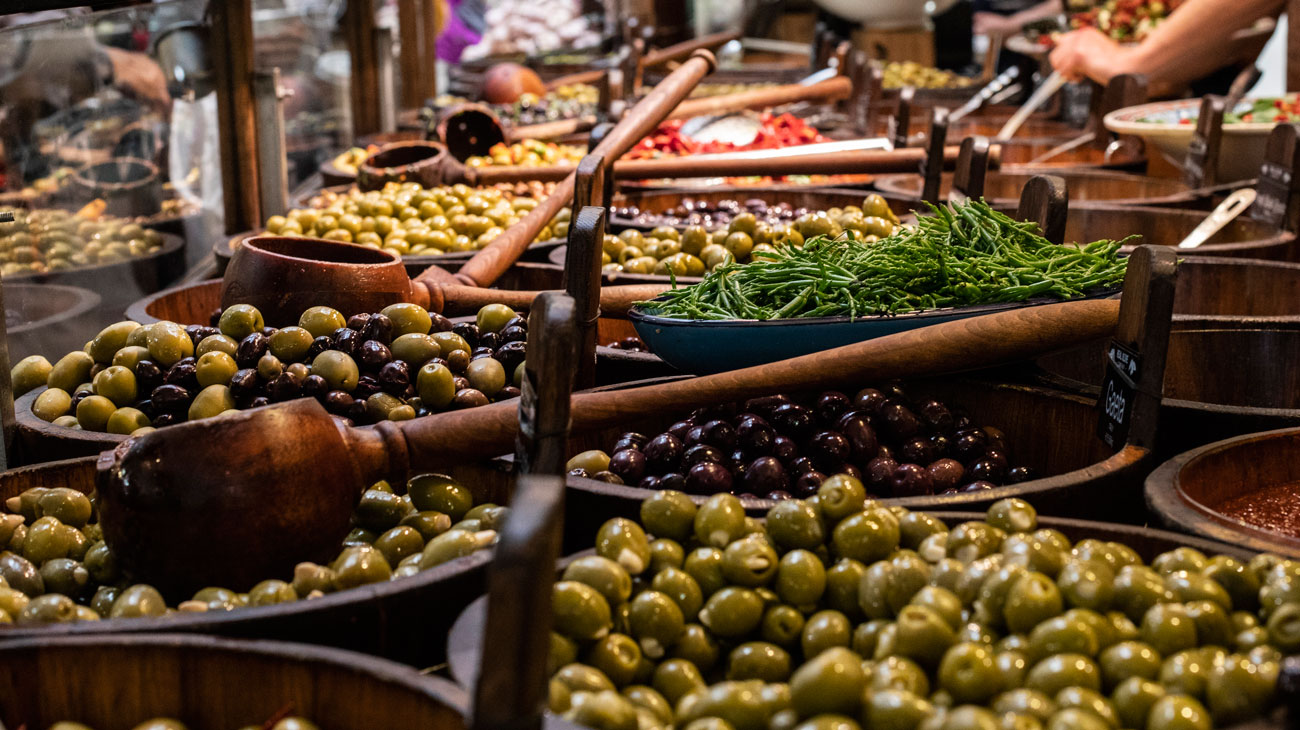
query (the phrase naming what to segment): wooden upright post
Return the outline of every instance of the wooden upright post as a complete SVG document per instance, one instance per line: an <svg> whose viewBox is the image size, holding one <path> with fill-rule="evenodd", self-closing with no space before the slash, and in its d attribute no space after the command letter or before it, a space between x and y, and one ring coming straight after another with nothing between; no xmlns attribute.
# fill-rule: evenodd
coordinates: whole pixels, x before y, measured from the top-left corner
<svg viewBox="0 0 1300 730"><path fill-rule="evenodd" d="M209 4L210 21L218 110L226 233L258 228L262 222L259 181L253 76L254 52L252 20L252 0L226 0Z"/></svg>
<svg viewBox="0 0 1300 730"><path fill-rule="evenodd" d="M352 129L354 137L382 132L382 122L380 106L379 77L375 29L375 0L348 0L347 7L341 22L349 51L351 68L350 91L352 103Z"/></svg>

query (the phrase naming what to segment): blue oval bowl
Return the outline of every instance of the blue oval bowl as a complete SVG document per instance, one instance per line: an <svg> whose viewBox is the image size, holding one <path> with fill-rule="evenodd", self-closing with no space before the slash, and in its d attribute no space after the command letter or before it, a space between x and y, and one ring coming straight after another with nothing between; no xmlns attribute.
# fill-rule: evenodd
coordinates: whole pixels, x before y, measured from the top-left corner
<svg viewBox="0 0 1300 730"><path fill-rule="evenodd" d="M646 307L633 307L627 314L639 336L653 353L682 372L699 375L710 374L774 362L941 323L1013 309L1063 302L1055 297L1037 297L1028 301L922 311L890 316L872 316L852 318L847 316L770 320L692 320L668 318L649 313ZM1118 294L1118 287L1088 295L1086 299L1106 298Z"/></svg>

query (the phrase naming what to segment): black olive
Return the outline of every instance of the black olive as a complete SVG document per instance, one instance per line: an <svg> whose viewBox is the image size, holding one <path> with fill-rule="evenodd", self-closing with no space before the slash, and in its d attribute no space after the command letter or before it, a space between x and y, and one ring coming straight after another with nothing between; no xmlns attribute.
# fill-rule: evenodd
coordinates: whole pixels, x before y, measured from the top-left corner
<svg viewBox="0 0 1300 730"><path fill-rule="evenodd" d="M231 378L229 385L232 395L236 401L247 401L260 394L261 384L256 368L245 368L237 371ZM322 377L320 382L324 382Z"/></svg>
<svg viewBox="0 0 1300 730"><path fill-rule="evenodd" d="M269 348L269 339L258 331L245 337L238 345L235 357L236 363L242 368L255 367L262 356L266 354Z"/></svg>
<svg viewBox="0 0 1300 730"><path fill-rule="evenodd" d="M866 483L874 493L888 493L892 476L898 465L894 459L886 457L876 457L868 462L865 469Z"/></svg>
<svg viewBox="0 0 1300 730"><path fill-rule="evenodd" d="M183 387L196 394L199 389L196 361L192 356L180 360L170 367L164 377L164 383Z"/></svg>
<svg viewBox="0 0 1300 730"><path fill-rule="evenodd" d="M911 402L900 381L890 381L881 387L881 391L888 399L906 404Z"/></svg>
<svg viewBox="0 0 1300 730"><path fill-rule="evenodd" d="M776 407L772 412L771 423L781 434L799 441L810 434L814 426L814 419L811 411L807 408L797 404L788 403Z"/></svg>
<svg viewBox="0 0 1300 730"><path fill-rule="evenodd" d="M776 432L762 417L754 414L748 414L741 417L735 428L736 442L737 446L752 458L765 455L771 454L774 447Z"/></svg>
<svg viewBox="0 0 1300 730"><path fill-rule="evenodd" d="M682 453L681 464L684 469L706 461L727 465L728 460L725 454L716 447L701 443L689 447Z"/></svg>
<svg viewBox="0 0 1300 730"><path fill-rule="evenodd" d="M404 361L396 360L387 363L380 370L377 377L380 386L384 391L394 395L402 395L410 384L410 365Z"/></svg>
<svg viewBox="0 0 1300 730"><path fill-rule="evenodd" d="M222 308L217 308L210 313L209 318L209 325L215 327L219 324L222 313Z"/></svg>
<svg viewBox="0 0 1300 730"><path fill-rule="evenodd" d="M914 413L908 408L900 403L890 401L881 410L881 418L885 428L898 442L913 437L922 431L922 425Z"/></svg>
<svg viewBox="0 0 1300 730"><path fill-rule="evenodd" d="M691 429L697 425L693 419L688 418L674 423L666 431L674 436L679 440L684 440Z"/></svg>
<svg viewBox="0 0 1300 730"><path fill-rule="evenodd" d="M894 449L886 444L882 443L878 446L876 456L884 458L895 459Z"/></svg>
<svg viewBox="0 0 1300 730"><path fill-rule="evenodd" d="M70 411L75 413L76 408L79 403L86 398L94 395L93 391L87 390L82 390L73 394L71 401Z"/></svg>
<svg viewBox="0 0 1300 730"><path fill-rule="evenodd" d="M1008 469L1004 480L1006 484L1016 484L1032 480L1038 478L1038 474L1032 467L1024 466L1018 466Z"/></svg>
<svg viewBox="0 0 1300 730"><path fill-rule="evenodd" d="M495 355L491 348L483 347L478 347L473 350L471 354L471 361L487 358L491 358Z"/></svg>
<svg viewBox="0 0 1300 730"><path fill-rule="evenodd" d="M450 319L441 314L430 312L431 324L430 333L449 331L453 328L453 324Z"/></svg>
<svg viewBox="0 0 1300 730"><path fill-rule="evenodd" d="M782 463L788 465L799 457L799 450L797 444L791 439L785 436L777 435L773 442L773 446L772 455L779 459Z"/></svg>
<svg viewBox="0 0 1300 730"><path fill-rule="evenodd" d="M152 419L157 412L151 399L147 398L136 403L134 406L152 420ZM74 396L74 404L76 400Z"/></svg>
<svg viewBox="0 0 1300 730"><path fill-rule="evenodd" d="M982 458L988 447L988 437L982 429L968 429L956 433L953 441L952 450L954 458L967 463Z"/></svg>
<svg viewBox="0 0 1300 730"><path fill-rule="evenodd" d="M980 481L988 481L996 484L1002 482L1006 475L1006 468L986 459L981 459L969 465L968 472L971 478Z"/></svg>
<svg viewBox="0 0 1300 730"><path fill-rule="evenodd" d="M356 400L348 407L346 418L354 423L362 423L366 421L368 416L368 410L365 400Z"/></svg>
<svg viewBox="0 0 1300 730"><path fill-rule="evenodd" d="M724 465L714 462L707 461L698 463L691 467L685 478L687 490L699 494L713 494L730 491L732 487L732 475Z"/></svg>
<svg viewBox="0 0 1300 730"><path fill-rule="evenodd" d="M637 432L625 432L619 438L614 447L614 451L618 451L627 448L635 448L640 449L649 440L645 435Z"/></svg>
<svg viewBox="0 0 1300 730"><path fill-rule="evenodd" d="M930 440L935 450L936 458L940 458L948 455L951 451L953 444L952 438L944 434L941 433L932 435Z"/></svg>
<svg viewBox="0 0 1300 730"><path fill-rule="evenodd" d="M755 493L767 493L778 490L785 490L788 486L788 479L785 468L777 458L770 456L763 456L755 459L747 465L743 479L744 488Z"/></svg>
<svg viewBox="0 0 1300 730"><path fill-rule="evenodd" d="M653 490L657 491L661 489L660 484L660 477L656 476L645 476L639 482L638 487L645 489Z"/></svg>
<svg viewBox="0 0 1300 730"><path fill-rule="evenodd" d="M680 462L683 451L683 446L681 441L671 434L660 434L648 442L643 451L647 461L647 468L650 473L657 474L664 474L676 470Z"/></svg>
<svg viewBox="0 0 1300 730"><path fill-rule="evenodd" d="M737 445L737 435L734 427L725 420L716 419L703 423L701 442L711 445L724 451L731 451Z"/></svg>
<svg viewBox="0 0 1300 730"><path fill-rule="evenodd" d="M153 361L145 359L137 362L134 368L138 393L141 392L151 391L155 388L163 383L164 374L160 367Z"/></svg>
<svg viewBox="0 0 1300 730"><path fill-rule="evenodd" d="M916 464L905 463L897 465L890 479L891 496L896 497L903 497L927 495L932 494L934 490L933 480L926 469Z"/></svg>
<svg viewBox="0 0 1300 730"><path fill-rule="evenodd" d="M1005 471L1009 466L1008 458L1003 451L991 446L985 453L983 459L991 462Z"/></svg>
<svg viewBox="0 0 1300 730"><path fill-rule="evenodd" d="M504 329L512 327L518 327L527 331L528 327L528 323L526 318L517 314L507 321L503 328Z"/></svg>
<svg viewBox="0 0 1300 730"><path fill-rule="evenodd" d="M279 328L268 326L264 326L261 333L268 338L277 332Z"/></svg>
<svg viewBox="0 0 1300 730"><path fill-rule="evenodd" d="M849 409L850 401L844 393L836 391L827 391L819 396L814 409L823 424L834 424L843 413Z"/></svg>
<svg viewBox="0 0 1300 730"><path fill-rule="evenodd" d="M792 498L792 496L788 491L782 490L774 490L766 495L767 499L775 501L787 500Z"/></svg>
<svg viewBox="0 0 1300 730"><path fill-rule="evenodd" d="M196 347L202 339L201 332L205 329L203 325L194 324L185 326L184 330L191 340L191 341Z"/></svg>
<svg viewBox="0 0 1300 730"><path fill-rule="evenodd" d="M981 429L985 432L989 442L989 448L1007 452L1007 447L1006 438L1005 434L1002 430L992 426L986 426Z"/></svg>
<svg viewBox="0 0 1300 730"><path fill-rule="evenodd" d="M851 463L845 463L839 468L839 473L850 476L860 481L863 481L863 472L859 467Z"/></svg>
<svg viewBox="0 0 1300 730"><path fill-rule="evenodd" d="M469 322L458 322L453 325L452 332L460 336L469 344L471 348L479 346L480 330L476 324Z"/></svg>
<svg viewBox="0 0 1300 730"><path fill-rule="evenodd" d="M150 396L156 410L162 414L187 413L191 398L188 391L179 385L167 384L159 386L153 390Z"/></svg>
<svg viewBox="0 0 1300 730"><path fill-rule="evenodd" d="M363 329L370 318L370 315L366 313L359 313L353 315L347 319L347 326L348 328L358 332Z"/></svg>
<svg viewBox="0 0 1300 730"><path fill-rule="evenodd" d="M496 349L492 356L502 364L506 372L508 380L513 378L514 373L518 366L526 360L526 343L522 341L506 342Z"/></svg>
<svg viewBox="0 0 1300 730"><path fill-rule="evenodd" d="M994 488L998 486L988 481L978 480L966 485L960 488L959 492L967 493L976 492Z"/></svg>
<svg viewBox="0 0 1300 730"><path fill-rule="evenodd" d="M168 412L166 413L160 413L151 419L151 425L156 428L160 428L184 421L184 415L180 413Z"/></svg>
<svg viewBox="0 0 1300 730"><path fill-rule="evenodd" d="M508 385L501 388L494 399L497 401L507 400L511 398L519 397L521 393L520 389L512 385Z"/></svg>
<svg viewBox="0 0 1300 730"><path fill-rule="evenodd" d="M489 401L486 395L480 391L472 388L465 388L456 393L451 404L453 409L459 409L475 407L487 405Z"/></svg>
<svg viewBox="0 0 1300 730"><path fill-rule="evenodd" d="M346 327L342 327L336 329L331 336L332 343L330 348L355 357L358 349L362 342L359 331Z"/></svg>
<svg viewBox="0 0 1300 730"><path fill-rule="evenodd" d="M265 396L259 396L252 399L249 403L249 408L255 408L270 405L271 401Z"/></svg>
<svg viewBox="0 0 1300 730"><path fill-rule="evenodd" d="M702 443L704 431L702 425L693 425L687 431L684 439L682 439L683 445L688 448L698 444Z"/></svg>
<svg viewBox="0 0 1300 730"><path fill-rule="evenodd" d="M381 313L371 314L365 325L361 330L361 335L364 340L374 340L386 345L391 342L392 336L392 322L390 318Z"/></svg>
<svg viewBox="0 0 1300 730"><path fill-rule="evenodd" d="M917 412L923 424L931 431L937 433L949 433L953 430L955 421L951 413L945 405L936 400L930 399L919 404Z"/></svg>
<svg viewBox="0 0 1300 730"><path fill-rule="evenodd" d="M851 447L847 438L838 432L830 431L820 431L809 440L807 447L807 452L819 470L825 473L837 473L851 454Z"/></svg>
<svg viewBox="0 0 1300 730"><path fill-rule="evenodd" d="M935 460L938 456L930 439L923 436L915 436L903 442L900 448L900 456L904 461L919 464L927 464Z"/></svg>
<svg viewBox="0 0 1300 730"><path fill-rule="evenodd" d="M283 372L268 384L267 391L271 400L277 402L286 401L300 397L302 389L299 379L293 374L289 372Z"/></svg>
<svg viewBox="0 0 1300 730"><path fill-rule="evenodd" d="M751 399L745 402L744 407L745 411L752 412L765 418L770 421L773 413L777 407L790 403L789 397L782 394L768 396Z"/></svg>
<svg viewBox="0 0 1300 730"><path fill-rule="evenodd" d="M882 407L887 403L888 399L880 390L873 388L867 388L858 392L854 397L852 406L854 409L861 410L873 415L879 413Z"/></svg>
<svg viewBox="0 0 1300 730"><path fill-rule="evenodd" d="M872 458L876 455L879 444L875 430L869 424L861 411L850 411L838 421L837 429L848 442L850 449L849 458L859 462L864 462Z"/></svg>
<svg viewBox="0 0 1300 730"><path fill-rule="evenodd" d="M927 468L935 491L944 491L955 488L964 482L965 469L961 463L951 458L942 458L930 464Z"/></svg>
<svg viewBox="0 0 1300 730"><path fill-rule="evenodd" d="M363 370L376 371L392 360L392 354L389 348L382 342L372 339L361 342L357 355L358 363Z"/></svg>
<svg viewBox="0 0 1300 730"><path fill-rule="evenodd" d="M810 471L799 475L794 482L792 491L796 495L802 498L814 496L827 476L817 471Z"/></svg>
<svg viewBox="0 0 1300 730"><path fill-rule="evenodd" d="M447 367L454 373L464 373L470 361L470 353L463 350L453 350L445 356Z"/></svg>
<svg viewBox="0 0 1300 730"><path fill-rule="evenodd" d="M348 410L356 400L353 396L346 392L341 390L331 390L324 395L324 404L327 410L334 414L342 416L347 416Z"/></svg>
<svg viewBox="0 0 1300 730"><path fill-rule="evenodd" d="M524 327L514 326L508 326L500 330L499 337L502 344L510 342L520 341L521 342L526 341L528 332Z"/></svg>
<svg viewBox="0 0 1300 730"><path fill-rule="evenodd" d="M357 385L354 389L354 396L360 399L366 399L375 393L380 392L381 388L374 376L366 374L359 377Z"/></svg>
<svg viewBox="0 0 1300 730"><path fill-rule="evenodd" d="M321 375L312 374L304 378L301 391L303 396L308 397L315 397L322 396L330 390L328 382ZM252 371L255 376L257 371Z"/></svg>
<svg viewBox="0 0 1300 730"><path fill-rule="evenodd" d="M321 353L327 350L332 349L333 345L332 337L323 335L314 339L309 347L305 358L308 363Z"/></svg>
<svg viewBox="0 0 1300 730"><path fill-rule="evenodd" d="M629 448L616 451L610 458L608 469L622 479L624 483L630 484L640 482L645 476L647 461L643 453L638 450Z"/></svg>
<svg viewBox="0 0 1300 730"><path fill-rule="evenodd" d="M816 467L812 460L807 456L800 456L791 461L788 466L792 474L799 474L811 471L816 471Z"/></svg>

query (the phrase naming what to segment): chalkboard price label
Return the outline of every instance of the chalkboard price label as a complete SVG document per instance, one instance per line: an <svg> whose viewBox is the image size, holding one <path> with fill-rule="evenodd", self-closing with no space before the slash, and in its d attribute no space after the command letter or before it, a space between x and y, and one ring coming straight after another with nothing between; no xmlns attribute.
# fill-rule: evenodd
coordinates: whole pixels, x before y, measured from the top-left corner
<svg viewBox="0 0 1300 730"><path fill-rule="evenodd" d="M1267 161L1262 166L1257 188L1257 197L1251 208L1252 218L1279 227L1285 227L1293 175L1291 170L1275 162Z"/></svg>
<svg viewBox="0 0 1300 730"><path fill-rule="evenodd" d="M1106 372L1102 385L1099 404L1100 412L1098 434L1106 444L1115 449L1122 447L1126 441L1140 372L1140 356L1130 348L1113 341L1108 346Z"/></svg>

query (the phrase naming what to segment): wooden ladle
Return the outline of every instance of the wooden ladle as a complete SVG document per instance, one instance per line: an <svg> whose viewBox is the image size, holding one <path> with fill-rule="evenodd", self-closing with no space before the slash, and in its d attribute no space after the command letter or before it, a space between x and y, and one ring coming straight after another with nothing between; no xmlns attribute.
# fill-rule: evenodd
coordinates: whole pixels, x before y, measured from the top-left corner
<svg viewBox="0 0 1300 730"><path fill-rule="evenodd" d="M508 402L361 428L344 426L314 400L304 399L168 427L127 441L99 458L97 482L104 538L129 574L160 587L247 584L303 559L322 559L338 546L362 490L381 478L400 486L412 470L440 469L457 462L492 457L511 451L517 428L517 404ZM613 392L576 394L570 404L574 431L607 427L693 405L715 405L791 389L819 389L903 376L915 377L1002 364L1104 337L1117 326L1119 301L1091 300L1025 308L944 323L775 363L710 376Z"/></svg>
<svg viewBox="0 0 1300 730"><path fill-rule="evenodd" d="M278 322L287 315L283 310L276 311L274 302L287 300L279 289L298 293L311 288L324 299L366 297L356 290L372 284L377 273L360 271L359 264L382 262L358 253L343 253L323 239L301 239L272 251L247 243L238 248L227 270L222 290L222 305L264 300ZM437 302L443 297L418 293L421 288L427 291L442 285L489 286L519 258L540 231L572 199L574 176L570 173L536 207L468 261L456 275L433 265L407 284L409 295L396 301ZM651 91L596 147L610 158L620 157L661 122L717 64L708 51L698 51Z"/></svg>

